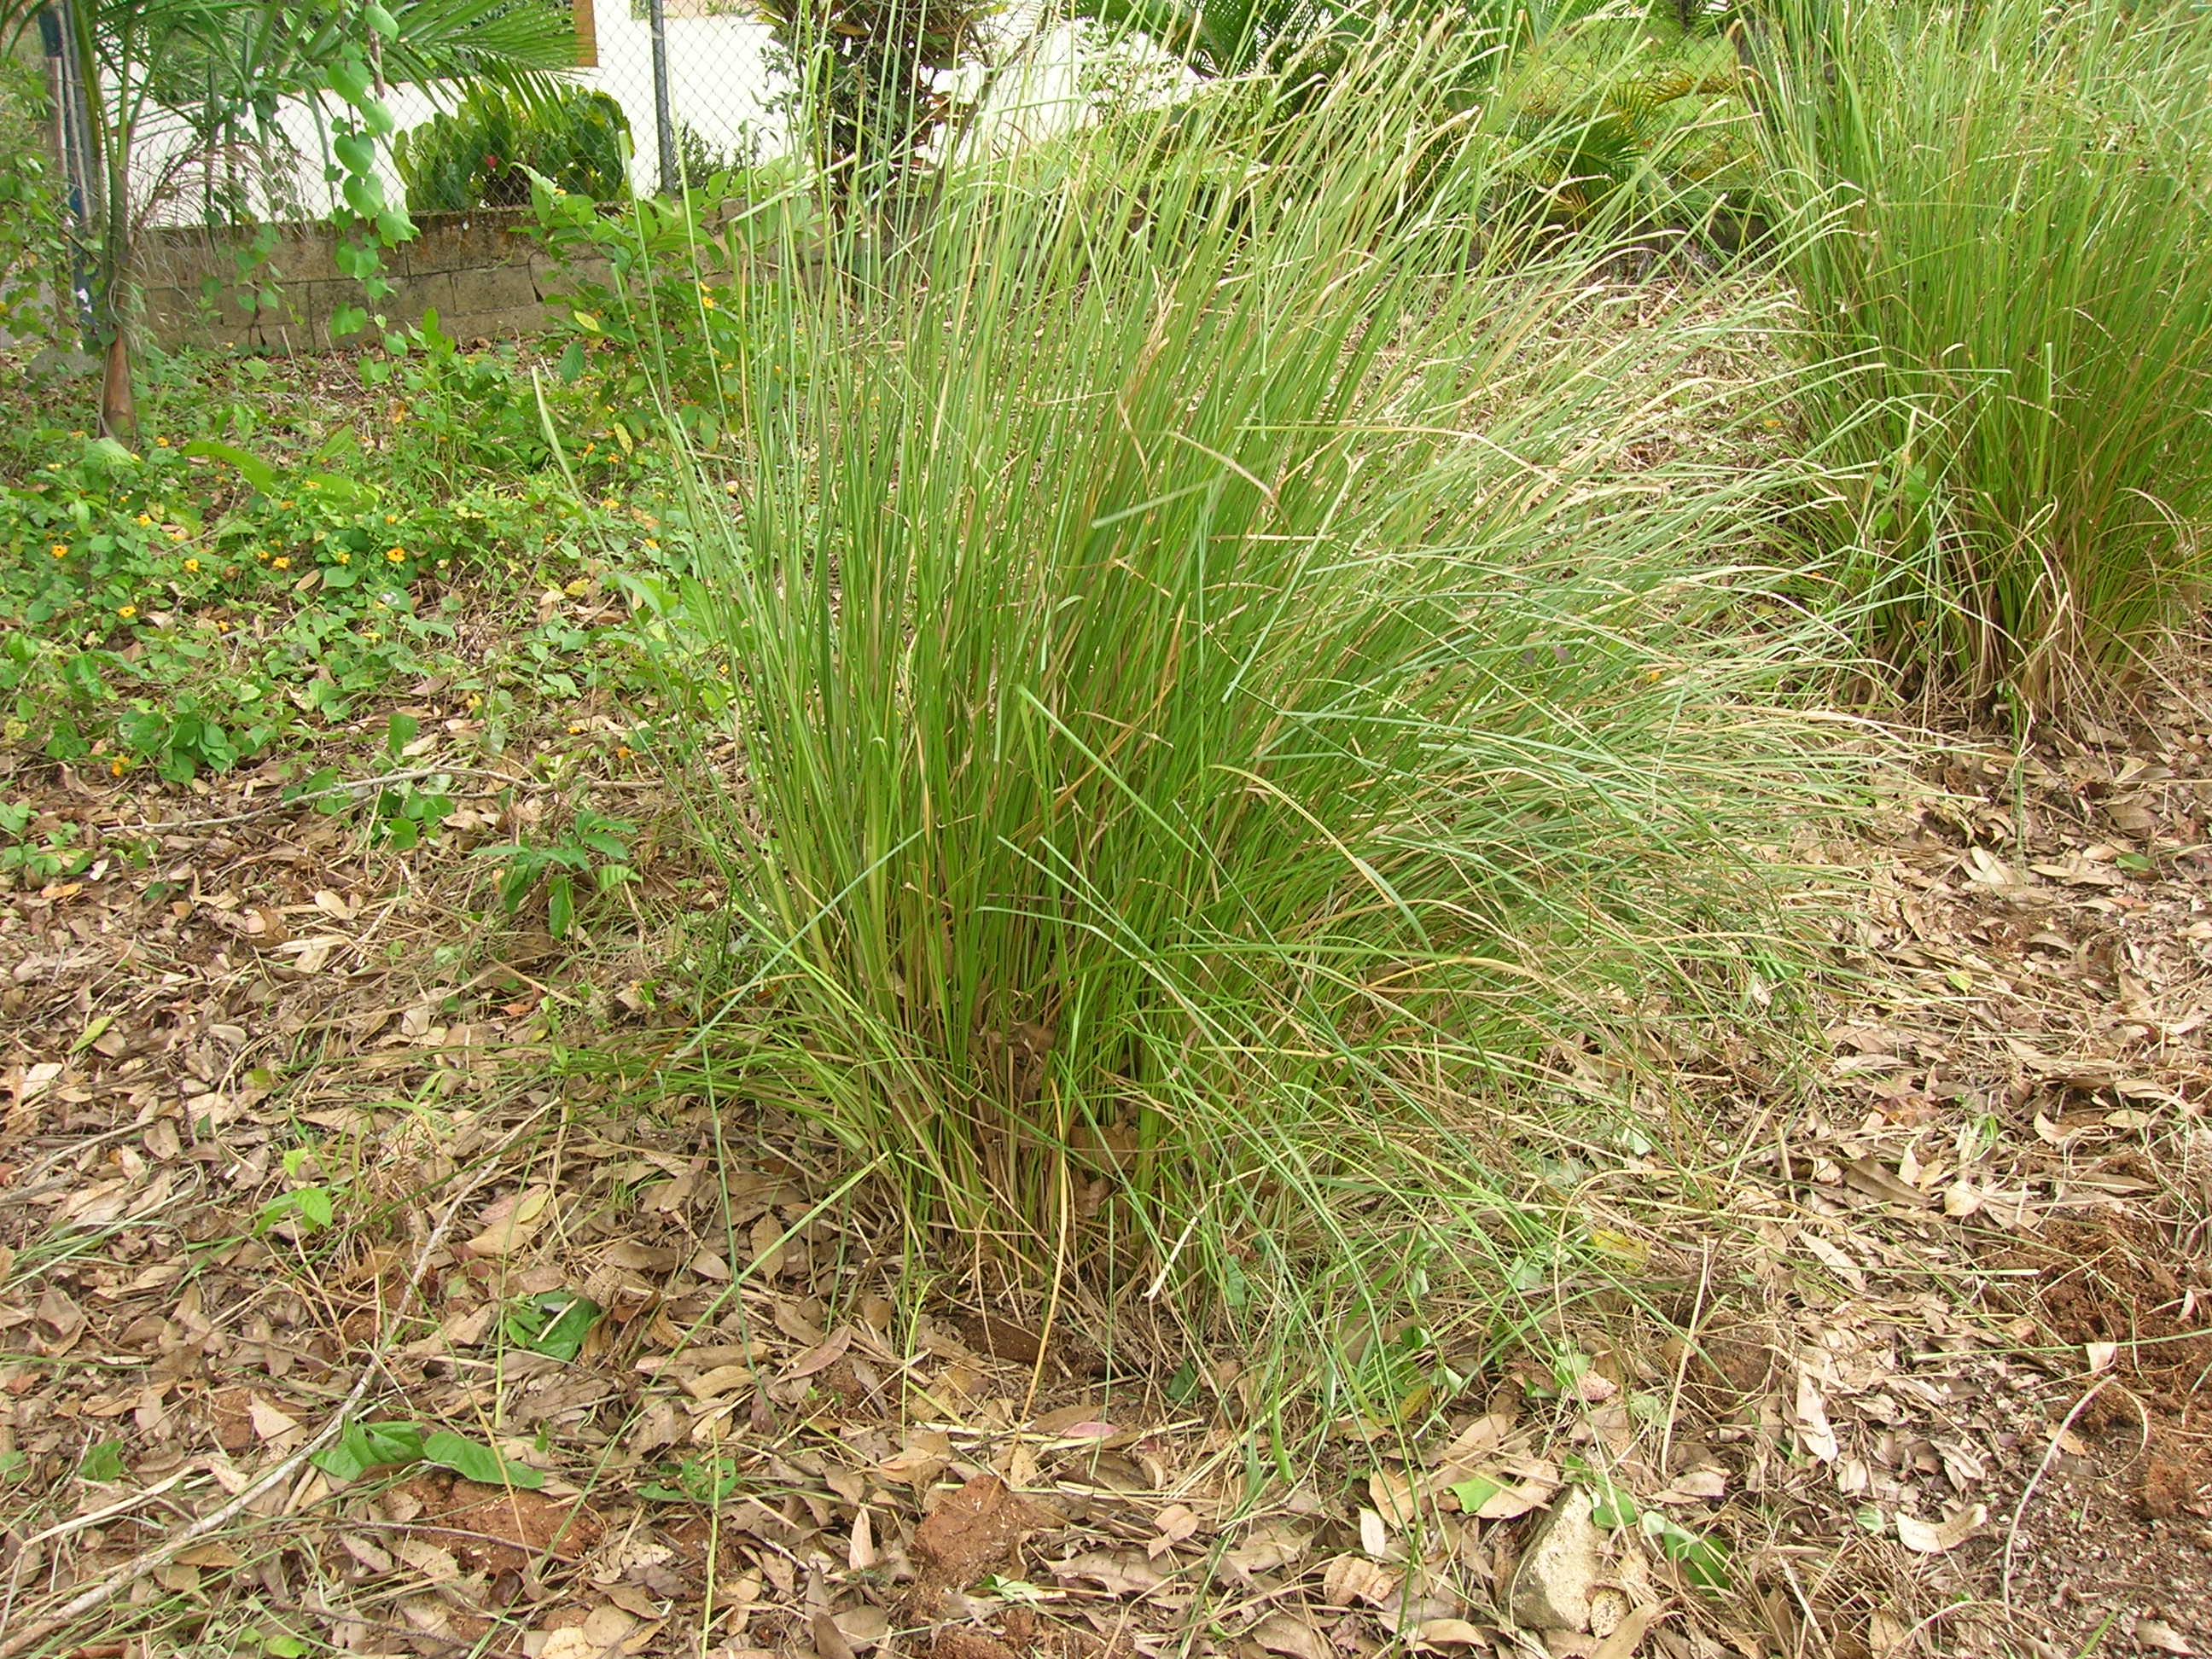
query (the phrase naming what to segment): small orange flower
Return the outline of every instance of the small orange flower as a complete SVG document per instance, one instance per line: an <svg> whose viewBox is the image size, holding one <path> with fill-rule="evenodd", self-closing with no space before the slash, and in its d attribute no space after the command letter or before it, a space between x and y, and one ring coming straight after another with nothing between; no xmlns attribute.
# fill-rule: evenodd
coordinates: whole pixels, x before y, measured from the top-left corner
<svg viewBox="0 0 2212 1659"><path fill-rule="evenodd" d="M349 564L350 559L350 555L349 551L340 550L334 555L335 562L342 566Z"/></svg>
<svg viewBox="0 0 2212 1659"><path fill-rule="evenodd" d="M61 559L67 556L69 550L65 544L55 544L49 547L50 555L56 559Z"/></svg>
<svg viewBox="0 0 2212 1659"><path fill-rule="evenodd" d="M291 562L288 556L278 556L271 561L273 568L279 570L288 570Z"/></svg>
<svg viewBox="0 0 2212 1659"><path fill-rule="evenodd" d="M159 447L170 447L170 440L165 436L156 438L156 443Z"/></svg>
<svg viewBox="0 0 2212 1659"><path fill-rule="evenodd" d="M387 562L397 565L404 562L406 556L404 549L396 546L388 550L385 556Z"/></svg>
<svg viewBox="0 0 2212 1659"><path fill-rule="evenodd" d="M118 608L117 615L125 620L132 619L137 613L137 608L133 604L126 604Z"/></svg>
<svg viewBox="0 0 2212 1659"><path fill-rule="evenodd" d="M187 574L198 574L200 568L199 561L196 558L188 558L183 562L183 568Z"/></svg>

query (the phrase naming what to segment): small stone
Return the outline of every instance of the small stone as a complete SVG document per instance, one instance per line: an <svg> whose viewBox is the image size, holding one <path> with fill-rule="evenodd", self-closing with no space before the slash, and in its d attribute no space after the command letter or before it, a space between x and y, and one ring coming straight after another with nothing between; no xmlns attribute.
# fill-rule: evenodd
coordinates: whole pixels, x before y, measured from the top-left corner
<svg viewBox="0 0 2212 1659"><path fill-rule="evenodd" d="M1602 1537L1591 1519L1592 1500L1585 1488L1568 1486L1562 1492L1523 1553L1511 1581L1508 1607L1515 1623L1526 1630L1583 1631L1589 1628L1591 1599L1601 1575Z"/></svg>

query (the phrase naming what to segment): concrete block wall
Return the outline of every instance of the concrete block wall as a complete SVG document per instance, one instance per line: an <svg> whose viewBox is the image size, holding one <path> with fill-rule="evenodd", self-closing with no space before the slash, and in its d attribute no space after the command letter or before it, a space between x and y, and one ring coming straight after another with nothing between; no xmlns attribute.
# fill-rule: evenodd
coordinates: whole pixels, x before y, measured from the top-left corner
<svg viewBox="0 0 2212 1659"><path fill-rule="evenodd" d="M340 273L334 258L335 238L326 227L282 225L274 252L251 279L257 289L276 289L282 301L270 310L249 310L241 301L236 255L253 244L252 229L151 229L143 234L139 254L143 327L163 345L234 346L279 354L330 349L330 320L343 307L356 305L382 314L394 325L416 322L434 308L441 331L460 341L512 337L539 331L547 319L547 298L580 280L606 281L609 274L604 261L585 261L570 269L558 265L524 232L528 210L487 210L470 213L421 216L416 239L385 253L385 272L396 291L371 306L358 282Z"/></svg>

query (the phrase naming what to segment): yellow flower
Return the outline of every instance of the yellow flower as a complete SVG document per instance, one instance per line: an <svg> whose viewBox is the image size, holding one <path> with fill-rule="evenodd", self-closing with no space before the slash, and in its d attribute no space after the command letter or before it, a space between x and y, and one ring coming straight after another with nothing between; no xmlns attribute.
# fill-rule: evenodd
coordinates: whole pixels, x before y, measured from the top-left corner
<svg viewBox="0 0 2212 1659"><path fill-rule="evenodd" d="M295 507L295 502L291 500L284 500L280 503L281 508L289 509Z"/></svg>
<svg viewBox="0 0 2212 1659"><path fill-rule="evenodd" d="M149 514L141 513L136 516L136 523L143 527L151 526L154 521Z"/></svg>
<svg viewBox="0 0 2212 1659"><path fill-rule="evenodd" d="M341 550L334 555L336 562L343 566L349 564L350 556L349 551Z"/></svg>
<svg viewBox="0 0 2212 1659"><path fill-rule="evenodd" d="M305 487L309 489L319 489L319 482L312 477L304 481Z"/></svg>
<svg viewBox="0 0 2212 1659"><path fill-rule="evenodd" d="M55 544L51 545L49 550L52 556L57 559L64 558L67 556L69 550L65 544Z"/></svg>
<svg viewBox="0 0 2212 1659"><path fill-rule="evenodd" d="M465 708L472 712L482 706L483 699L479 694L471 693L465 700Z"/></svg>
<svg viewBox="0 0 2212 1659"><path fill-rule="evenodd" d="M580 597L588 591L589 584L586 579L577 578L566 584L563 590L565 593L570 597Z"/></svg>
<svg viewBox="0 0 2212 1659"><path fill-rule="evenodd" d="M266 549L255 549L255 556L258 561L266 562L271 556Z"/></svg>
<svg viewBox="0 0 2212 1659"><path fill-rule="evenodd" d="M173 528L167 532L169 538L173 542L182 542L187 538L187 532L181 528Z"/></svg>
<svg viewBox="0 0 2212 1659"><path fill-rule="evenodd" d="M404 562L406 556L404 549L396 546L388 550L385 556L387 562L396 564Z"/></svg>
<svg viewBox="0 0 2212 1659"><path fill-rule="evenodd" d="M200 568L199 561L196 558L186 558L183 563L183 568L187 574L198 574Z"/></svg>
<svg viewBox="0 0 2212 1659"><path fill-rule="evenodd" d="M656 539L649 537L643 539L643 544L646 548L657 550L660 545Z"/></svg>
<svg viewBox="0 0 2212 1659"><path fill-rule="evenodd" d="M569 734L574 735L580 734L584 730L583 725L572 723L567 728Z"/></svg>
<svg viewBox="0 0 2212 1659"><path fill-rule="evenodd" d="M713 295L702 292L702 307L708 310L716 309L716 302Z"/></svg>
<svg viewBox="0 0 2212 1659"><path fill-rule="evenodd" d="M278 556L271 561L273 568L279 570L289 569L291 562L288 556Z"/></svg>
<svg viewBox="0 0 2212 1659"><path fill-rule="evenodd" d="M384 522L389 525L395 525L398 521L397 515L388 514L384 516Z"/></svg>
<svg viewBox="0 0 2212 1659"><path fill-rule="evenodd" d="M621 504L618 499L611 497L602 499L601 504L602 507L608 510L618 509Z"/></svg>
<svg viewBox="0 0 2212 1659"><path fill-rule="evenodd" d="M112 777L120 778L127 769L127 762L124 757L118 757L110 762L108 769Z"/></svg>
<svg viewBox="0 0 2212 1659"><path fill-rule="evenodd" d="M118 608L117 614L119 617L127 620L133 618L137 613L137 607L131 604L126 604Z"/></svg>
<svg viewBox="0 0 2212 1659"><path fill-rule="evenodd" d="M80 440L84 439L88 434L84 430L73 430L70 434L71 438Z"/></svg>
<svg viewBox="0 0 2212 1659"><path fill-rule="evenodd" d="M157 447L170 447L170 441L165 436L156 438Z"/></svg>

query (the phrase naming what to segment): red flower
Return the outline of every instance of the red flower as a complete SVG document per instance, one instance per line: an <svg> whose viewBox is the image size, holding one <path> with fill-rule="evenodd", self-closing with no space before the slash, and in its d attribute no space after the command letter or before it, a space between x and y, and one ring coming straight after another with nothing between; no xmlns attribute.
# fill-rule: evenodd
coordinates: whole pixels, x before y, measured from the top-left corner
<svg viewBox="0 0 2212 1659"><path fill-rule="evenodd" d="M488 170L497 170L501 165L500 160L495 155L488 153L483 159L483 163Z"/></svg>

